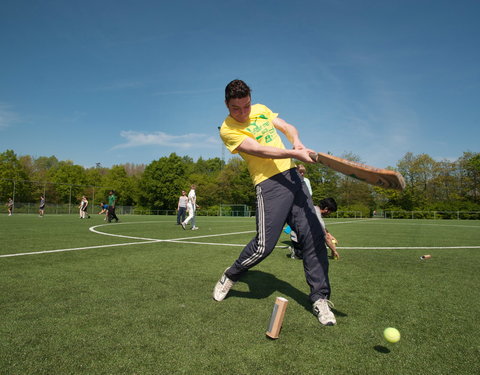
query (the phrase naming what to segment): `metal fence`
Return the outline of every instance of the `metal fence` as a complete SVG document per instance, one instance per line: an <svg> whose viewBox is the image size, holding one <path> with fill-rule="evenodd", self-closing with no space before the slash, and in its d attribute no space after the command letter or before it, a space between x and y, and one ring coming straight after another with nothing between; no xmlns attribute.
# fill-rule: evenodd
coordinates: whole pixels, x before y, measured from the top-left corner
<svg viewBox="0 0 480 375"><path fill-rule="evenodd" d="M442 219L457 220L480 220L480 211L412 211L386 210L375 213L372 217L391 219L429 219L438 220ZM138 208L134 206L124 206L116 205L116 213L120 215L147 215L176 216L177 210L155 210ZM79 214L79 203L54 204L46 202L45 214ZM255 210L250 210L244 214L240 215L236 215L233 211L231 215L226 215L224 210L220 209L219 206L208 208L203 208L197 211L197 216L225 216L248 217L254 217L256 214ZM15 202L13 210L13 214L36 214L39 210L39 203L31 203ZM337 212L328 216L331 218L363 218L362 211L337 211ZM97 214L103 209L98 205L89 204L87 211L90 215ZM7 206L1 205L0 212L7 212Z"/></svg>
<svg viewBox="0 0 480 375"><path fill-rule="evenodd" d="M157 210L137 208L134 206L126 206L116 205L116 211L117 215L147 215L170 216L175 216L178 212L175 210ZM66 204L47 203L45 210L45 214L79 214L79 204L74 204L70 203ZM241 215L237 215L233 211L231 215L226 215L224 210L220 209L219 206L197 210L197 216L221 216L244 217L255 217L257 211L251 210ZM13 210L13 214L36 214L39 210L39 205L35 203L29 203L15 202ZM362 213L359 211L338 211L334 214L328 217L345 218L362 218ZM94 205L90 204L86 212L91 215L100 213L103 209L98 205ZM7 212L7 208L5 205L5 213Z"/></svg>
<svg viewBox="0 0 480 375"><path fill-rule="evenodd" d="M79 204L61 204L49 203L47 202L45 209L45 214L75 214L79 213ZM38 213L39 209L39 204L35 203L27 203L15 202L13 210L13 214L33 214ZM116 209L117 214L133 214L133 207L125 206L117 206ZM87 211L90 215L99 213L103 209L96 205L88 205ZM6 206L5 209L6 212Z"/></svg>
<svg viewBox="0 0 480 375"><path fill-rule="evenodd" d="M394 211L386 210L376 216L376 217L380 217L392 219L431 219L435 220L439 219L470 220L480 220L480 211Z"/></svg>
<svg viewBox="0 0 480 375"><path fill-rule="evenodd" d="M39 202L41 195L45 197L48 206L54 207L56 211L60 211L65 214L65 207L67 207L67 213L71 213L74 208L78 205L83 195L87 196L90 202L90 206L98 203L102 200L107 200L108 192L112 188L104 186L83 185L24 180L2 179L0 181L0 202L5 201L11 197L15 203L15 208L20 209L19 214L22 209L31 210L32 206L39 205L36 203L23 203L26 202Z"/></svg>

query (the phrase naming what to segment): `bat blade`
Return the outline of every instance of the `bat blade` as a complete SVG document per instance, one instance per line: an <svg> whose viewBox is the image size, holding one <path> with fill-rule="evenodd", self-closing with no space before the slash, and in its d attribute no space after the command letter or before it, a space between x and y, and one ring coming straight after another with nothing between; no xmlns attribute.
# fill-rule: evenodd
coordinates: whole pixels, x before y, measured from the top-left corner
<svg viewBox="0 0 480 375"><path fill-rule="evenodd" d="M405 186L405 182L403 177L399 172L370 166L360 163L355 162L324 153L313 153L309 155L313 160L326 166L333 170L372 185L387 189L404 190Z"/></svg>

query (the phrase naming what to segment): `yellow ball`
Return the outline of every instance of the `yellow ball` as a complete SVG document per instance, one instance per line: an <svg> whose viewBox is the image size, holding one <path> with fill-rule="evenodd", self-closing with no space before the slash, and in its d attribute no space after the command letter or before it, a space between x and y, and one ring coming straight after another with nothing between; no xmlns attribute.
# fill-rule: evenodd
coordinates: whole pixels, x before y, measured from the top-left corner
<svg viewBox="0 0 480 375"><path fill-rule="evenodd" d="M399 341L401 336L399 331L395 328L389 327L385 329L383 333L385 338L388 342L395 343Z"/></svg>

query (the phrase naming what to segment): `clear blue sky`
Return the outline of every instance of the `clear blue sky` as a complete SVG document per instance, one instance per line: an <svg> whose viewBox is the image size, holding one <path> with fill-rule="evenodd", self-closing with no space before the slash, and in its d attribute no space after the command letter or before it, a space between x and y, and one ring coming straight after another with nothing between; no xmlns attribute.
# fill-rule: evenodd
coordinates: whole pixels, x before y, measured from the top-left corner
<svg viewBox="0 0 480 375"><path fill-rule="evenodd" d="M465 151L480 152L480 1L365 0L299 0L107 1L66 1L1 0L0 8L0 153L12 148L18 155L52 156L91 168L98 162L107 167L124 163L147 164L172 152L197 158L222 157L222 148L217 129L227 114L223 101L225 84L236 77L245 80L253 89L253 102L265 104L299 129L304 145L340 156L345 153L357 154L363 162L380 167L396 164L407 152L426 153L438 160L455 160Z"/></svg>

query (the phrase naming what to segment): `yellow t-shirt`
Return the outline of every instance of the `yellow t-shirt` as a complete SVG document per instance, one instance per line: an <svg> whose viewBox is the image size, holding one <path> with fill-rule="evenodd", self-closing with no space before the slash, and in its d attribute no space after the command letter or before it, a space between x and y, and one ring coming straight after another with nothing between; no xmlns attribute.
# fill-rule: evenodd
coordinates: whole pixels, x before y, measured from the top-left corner
<svg viewBox="0 0 480 375"><path fill-rule="evenodd" d="M238 153L247 163L248 168L254 184L255 185L279 173L295 167L292 159L275 159L256 157L236 150L246 137L252 138L262 145L271 146L285 149L283 142L272 122L278 115L262 104L256 104L251 107L249 124L239 123L229 115L222 124L220 131L220 135L228 150L232 153Z"/></svg>

